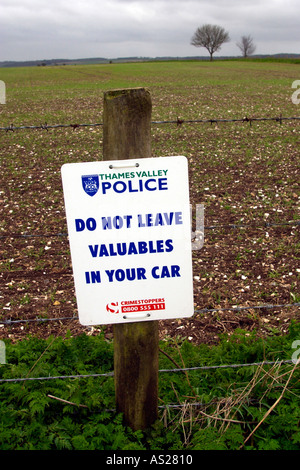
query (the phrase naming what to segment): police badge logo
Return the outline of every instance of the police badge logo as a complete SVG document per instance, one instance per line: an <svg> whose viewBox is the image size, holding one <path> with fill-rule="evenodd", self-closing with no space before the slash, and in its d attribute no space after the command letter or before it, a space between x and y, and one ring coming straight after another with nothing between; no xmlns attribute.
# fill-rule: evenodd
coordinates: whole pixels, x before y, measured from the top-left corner
<svg viewBox="0 0 300 470"><path fill-rule="evenodd" d="M97 175L84 175L86 176L82 176L82 185L84 190L89 196L93 196L98 192L99 186L99 176Z"/></svg>

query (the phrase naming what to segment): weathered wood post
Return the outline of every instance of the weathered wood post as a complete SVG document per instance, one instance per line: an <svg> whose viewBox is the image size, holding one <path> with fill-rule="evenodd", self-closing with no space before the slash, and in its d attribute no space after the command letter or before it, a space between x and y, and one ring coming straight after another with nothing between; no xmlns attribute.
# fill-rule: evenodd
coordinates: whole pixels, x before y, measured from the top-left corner
<svg viewBox="0 0 300 470"><path fill-rule="evenodd" d="M118 411L124 413L124 422L134 430L142 430L151 426L157 418L158 408L158 321L145 321L132 323L114 324L114 367L116 406ZM143 88L112 90L104 93L103 134L103 154L104 160L119 160L151 157L151 113L152 107L150 92Z"/></svg>

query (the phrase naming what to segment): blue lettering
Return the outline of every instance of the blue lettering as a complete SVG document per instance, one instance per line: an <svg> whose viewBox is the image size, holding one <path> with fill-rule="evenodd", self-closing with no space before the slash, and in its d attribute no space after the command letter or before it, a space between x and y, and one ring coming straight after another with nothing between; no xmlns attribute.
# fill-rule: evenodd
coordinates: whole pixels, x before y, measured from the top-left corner
<svg viewBox="0 0 300 470"><path fill-rule="evenodd" d="M150 191L153 191L157 189L156 186L152 187L153 188L149 187L149 183L152 182L156 183L156 180L154 179L149 179L145 181L145 188Z"/></svg>
<svg viewBox="0 0 300 470"><path fill-rule="evenodd" d="M113 282L113 276L114 270L108 271L110 270L105 270L106 273L109 279L109 282Z"/></svg>
<svg viewBox="0 0 300 470"><path fill-rule="evenodd" d="M129 244L128 251L128 255L134 254L138 254L138 251L137 250L134 242L130 242Z"/></svg>
<svg viewBox="0 0 300 470"><path fill-rule="evenodd" d="M94 231L96 229L97 225L96 220L93 218L88 218L85 223L83 219L75 219L75 227L77 232L82 231L86 228L90 231Z"/></svg>
<svg viewBox="0 0 300 470"><path fill-rule="evenodd" d="M105 256L109 256L108 250L107 249L105 245L106 244L101 244L99 252L99 257Z"/></svg>
<svg viewBox="0 0 300 470"><path fill-rule="evenodd" d="M147 214L146 217L146 222L147 226L153 226L152 218L152 214Z"/></svg>
<svg viewBox="0 0 300 470"><path fill-rule="evenodd" d="M181 277L180 272L180 267L177 265L172 265L169 270L169 266L164 266L161 268L158 266L153 267L152 270L152 275L155 279L175 277Z"/></svg>
<svg viewBox="0 0 300 470"><path fill-rule="evenodd" d="M163 218L161 213L157 213L155 220L155 226L162 225L160 226L164 225Z"/></svg>
<svg viewBox="0 0 300 470"><path fill-rule="evenodd" d="M146 279L146 272L145 268L126 268L125 270L121 269L113 270L105 270L106 273L108 277L109 282L114 282L112 281L117 280L118 282L122 282L126 279L130 281L137 279L138 280L142 280Z"/></svg>
<svg viewBox="0 0 300 470"><path fill-rule="evenodd" d="M123 218L119 216L115 216L113 219L113 223L115 228L118 229L122 228L123 226Z"/></svg>
<svg viewBox="0 0 300 470"><path fill-rule="evenodd" d="M146 180L141 179L137 180L121 181L116 181L113 185L111 182L107 181L101 183L102 191L103 194L107 194L108 191L112 189L115 193L121 194L127 191L132 193L145 191L144 189L148 191L154 191L159 190L159 191L168 189L167 182L167 178L159 178L157 179L153 178L149 178ZM141 176L150 176L150 172L146 173L147 172L142 172Z"/></svg>
<svg viewBox="0 0 300 470"><path fill-rule="evenodd" d="M93 271L89 272L85 272L86 283L88 284L93 283L101 283L101 278L100 271Z"/></svg>
<svg viewBox="0 0 300 470"><path fill-rule="evenodd" d="M126 225L127 223L126 227L129 228L131 227L131 223L132 215L127 215L125 216L124 217L125 221L126 219Z"/></svg>
<svg viewBox="0 0 300 470"><path fill-rule="evenodd" d="M180 272L180 267L177 265L172 265L171 268L171 273L172 277L181 277L180 273L179 270Z"/></svg>
<svg viewBox="0 0 300 470"><path fill-rule="evenodd" d="M174 212L170 212L169 216L167 213L164 213L164 215L167 225L171 225L173 220Z"/></svg>
<svg viewBox="0 0 300 470"><path fill-rule="evenodd" d="M138 241L139 253L141 254L146 253L148 252L147 243L143 241L139 242Z"/></svg>
<svg viewBox="0 0 300 470"><path fill-rule="evenodd" d="M133 189L132 185L132 181L130 180L128 183L128 188L129 192L137 192L140 190L136 189Z"/></svg>
<svg viewBox="0 0 300 470"><path fill-rule="evenodd" d="M113 188L114 191L118 193L124 193L122 192L126 191L127 187L126 188L126 183L122 181L117 181L119 182L114 183ZM119 184L121 187L121 189L117 190Z"/></svg>
<svg viewBox="0 0 300 470"><path fill-rule="evenodd" d="M138 214L138 227L145 227L145 225L142 220L142 215L140 214Z"/></svg>
<svg viewBox="0 0 300 470"><path fill-rule="evenodd" d="M118 229L122 228L124 226L124 222L126 224L126 228L130 228L131 226L132 215L127 215L123 216L116 216L112 218L110 216L108 217L102 217L102 228L103 230L115 228Z"/></svg>
<svg viewBox="0 0 300 470"><path fill-rule="evenodd" d="M103 230L110 229L112 228L111 219L111 217L105 218L107 217L102 217L102 226Z"/></svg>
<svg viewBox="0 0 300 470"><path fill-rule="evenodd" d="M157 274L157 270L160 268L157 266L155 267L154 268L153 266L152 273L153 278L159 279L159 275Z"/></svg>
<svg viewBox="0 0 300 470"><path fill-rule="evenodd" d="M134 268L128 269L130 268L126 269L127 280L131 281L135 280L136 276L136 272Z"/></svg>
<svg viewBox="0 0 300 470"><path fill-rule="evenodd" d="M118 254L116 253L118 252L114 251L114 247L113 244L109 244L109 252L110 256L115 256Z"/></svg>
<svg viewBox="0 0 300 470"><path fill-rule="evenodd" d="M127 250L126 243L117 243L117 249L118 255L122 255L120 256L126 255Z"/></svg>
<svg viewBox="0 0 300 470"><path fill-rule="evenodd" d="M75 224L76 230L77 232L82 231L85 229L85 224L83 220L81 219L75 219Z"/></svg>
<svg viewBox="0 0 300 470"><path fill-rule="evenodd" d="M119 269L117 270L116 270L115 274L116 280L120 282L124 281L125 277L125 271L123 269Z"/></svg>
<svg viewBox="0 0 300 470"><path fill-rule="evenodd" d="M149 241L149 253L155 253L158 251L154 248L153 243L152 241ZM159 242L160 241L157 241L157 245Z"/></svg>
<svg viewBox="0 0 300 470"><path fill-rule="evenodd" d="M90 245L88 246L91 253L92 257L96 257L97 255L98 249L98 245L93 245L95 246Z"/></svg>
<svg viewBox="0 0 300 470"><path fill-rule="evenodd" d="M173 251L173 241L171 239L167 239L165 243L166 243L166 248L167 246L166 252L170 252Z"/></svg>
<svg viewBox="0 0 300 470"><path fill-rule="evenodd" d="M146 274L145 276L146 271L145 268L137 268L137 278L138 280L142 279L146 279Z"/></svg>
<svg viewBox="0 0 300 470"><path fill-rule="evenodd" d="M165 241L163 240L150 241L129 242L128 244L125 242L116 243L103 244L88 245L89 250L92 257L94 258L98 256L99 257L117 256L118 255L122 256L126 255L150 253L156 253L169 252L173 251L173 239L169 239Z"/></svg>
<svg viewBox="0 0 300 470"><path fill-rule="evenodd" d="M86 222L86 228L90 231L94 231L96 229L97 225L96 220L93 218L88 218Z"/></svg>
<svg viewBox="0 0 300 470"><path fill-rule="evenodd" d="M168 278L170 277L170 273L168 268L167 266L163 266L161 273L161 278L168 277Z"/></svg>
<svg viewBox="0 0 300 470"><path fill-rule="evenodd" d="M175 212L175 224L177 224L178 225L183 223L182 220L182 212Z"/></svg>
<svg viewBox="0 0 300 470"><path fill-rule="evenodd" d="M182 218L182 212L171 212L169 213L146 214L142 215L143 214L138 214L138 227L144 227L157 226L170 225L175 224L173 225L178 225L183 223Z"/></svg>
<svg viewBox="0 0 300 470"><path fill-rule="evenodd" d="M164 252L164 244L163 240L157 240L157 252ZM171 242L172 244L172 240L166 240L166 245L168 248L168 242ZM166 252L170 251L170 249L166 249ZM150 250L151 252L151 249Z"/></svg>
<svg viewBox="0 0 300 470"><path fill-rule="evenodd" d="M103 194L106 194L107 190L111 188L111 183L109 182L105 182L103 183L102 184L102 190Z"/></svg>
<svg viewBox="0 0 300 470"><path fill-rule="evenodd" d="M158 189L161 190L168 190L167 183L167 178L159 178L158 181Z"/></svg>

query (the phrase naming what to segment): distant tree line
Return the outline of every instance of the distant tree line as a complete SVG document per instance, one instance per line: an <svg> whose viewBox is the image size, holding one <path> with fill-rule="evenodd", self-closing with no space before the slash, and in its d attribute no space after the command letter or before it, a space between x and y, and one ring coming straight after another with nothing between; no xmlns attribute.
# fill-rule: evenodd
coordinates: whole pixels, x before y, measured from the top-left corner
<svg viewBox="0 0 300 470"><path fill-rule="evenodd" d="M191 45L198 47L203 47L207 49L210 55L210 60L213 61L213 54L218 51L219 51L222 45L230 41L230 37L228 32L222 27L217 25L205 24L204 26L198 27L193 36L191 40ZM253 38L249 35L247 36L242 36L241 40L237 44L243 55L243 57L247 57L253 54L256 49L256 47L253 42Z"/></svg>

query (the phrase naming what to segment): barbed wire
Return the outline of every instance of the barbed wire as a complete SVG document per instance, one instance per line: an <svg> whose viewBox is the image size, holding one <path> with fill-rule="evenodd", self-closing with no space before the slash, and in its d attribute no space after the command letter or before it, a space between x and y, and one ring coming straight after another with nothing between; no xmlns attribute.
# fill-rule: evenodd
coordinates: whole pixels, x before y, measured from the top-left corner
<svg viewBox="0 0 300 470"><path fill-rule="evenodd" d="M158 370L159 373L173 373L191 371L212 370L230 368L254 367L267 365L284 364L289 364L294 362L291 360L277 360L275 361L265 361L248 363L219 365L202 366L198 366L187 368L161 369ZM94 378L101 377L114 377L114 371L106 373L90 374L66 375L38 377L11 378L7 379L0 379L0 383L18 382L35 381L57 380L60 379L82 379L94 377Z"/></svg>
<svg viewBox="0 0 300 470"><path fill-rule="evenodd" d="M206 308L199 310L195 310L195 313L219 312L224 311L240 311L254 309L270 309L283 308L300 307L300 303L295 303L291 304L269 304L254 306L241 306L243 307L236 306L220 308L217 309L215 308L210 309Z"/></svg>
<svg viewBox="0 0 300 470"><path fill-rule="evenodd" d="M41 322L42 323L54 321L60 321L73 320L77 320L80 318L77 316L71 316L69 317L64 317L44 318L25 319L11 320L12 319L4 320L0 320L0 324L9 326L14 324L23 323L37 323Z"/></svg>
<svg viewBox="0 0 300 470"><path fill-rule="evenodd" d="M235 306L220 308L204 308L199 310L197 309L193 312L198 314L201 313L218 313L226 311L240 311L258 309L276 309L280 308L280 309L300 307L300 303L295 303L289 304L270 304L250 306ZM73 315L75 316L65 317L44 318L24 319L13 320L9 319L5 320L0 320L0 324L3 325L9 326L20 323L41 322L61 321L72 320L79 320L79 316Z"/></svg>
<svg viewBox="0 0 300 470"><path fill-rule="evenodd" d="M223 224L207 226L204 226L204 229L208 230L212 229L225 228L231 228L235 229L240 228L269 228L283 226L295 226L300 225L300 220L297 220L293 221L287 221L279 223L266 222L262 222L257 224L244 224L240 223L236 224L232 223L233 224Z"/></svg>
<svg viewBox="0 0 300 470"><path fill-rule="evenodd" d="M272 121L281 123L284 121L300 120L300 117L284 117L281 115L278 117L261 117L263 118L255 117L251 118L247 117L241 118L233 118L229 119L225 118L220 118L198 119L193 120L187 119L188 120L180 119L179 117L175 120L156 121L152 121L152 124L177 124L177 126L181 126L182 124L199 123L207 123L211 124L218 123L232 123L239 122L244 123L246 122L252 125L252 122Z"/></svg>
<svg viewBox="0 0 300 470"><path fill-rule="evenodd" d="M268 228L285 226L289 226L293 227L300 226L300 220L293 220L291 221L287 221L280 223L265 222L261 222L256 224L238 224L240 223L234 224L235 223L229 224L223 224L203 226L202 228L206 230L212 230L226 228L238 229L239 228ZM26 233L22 234L16 234L14 233L2 235L0 236L0 240L8 238L39 238L64 237L68 237L68 233L64 232L57 232L59 233L31 234Z"/></svg>
<svg viewBox="0 0 300 470"><path fill-rule="evenodd" d="M224 123L249 123L251 127L253 122L258 122L271 121L281 123L289 121L296 121L300 120L300 117L296 116L288 117L284 117L281 115L278 117L256 117L232 118L230 119L222 118L194 119L182 119L178 117L176 120L159 120L151 121L151 125L174 124L180 126L184 124L211 124ZM0 131L13 132L16 130L44 130L64 128L71 128L74 130L78 128L98 127L102 127L104 123L84 123L62 124L56 124L50 125L46 121L44 124L36 125L25 125L15 126L13 123L7 126L0 127Z"/></svg>
<svg viewBox="0 0 300 470"><path fill-rule="evenodd" d="M9 126L4 127L0 127L0 130L8 132L10 131L14 132L16 130L31 130L35 129L44 130L48 131L50 129L69 128L73 128L74 131L76 128L87 127L99 127L103 126L103 123L93 123L63 124L59 124L49 125L46 123L39 125L28 125L14 126L14 124L10 124Z"/></svg>
<svg viewBox="0 0 300 470"><path fill-rule="evenodd" d="M51 233L45 234L47 233L41 234L26 234L28 233L20 234L13 234L15 233L2 235L0 237L0 241L1 239L14 238L12 239L19 238L43 238L68 237L68 233L64 233L61 232L57 233ZM300 225L300 220L299 223Z"/></svg>

